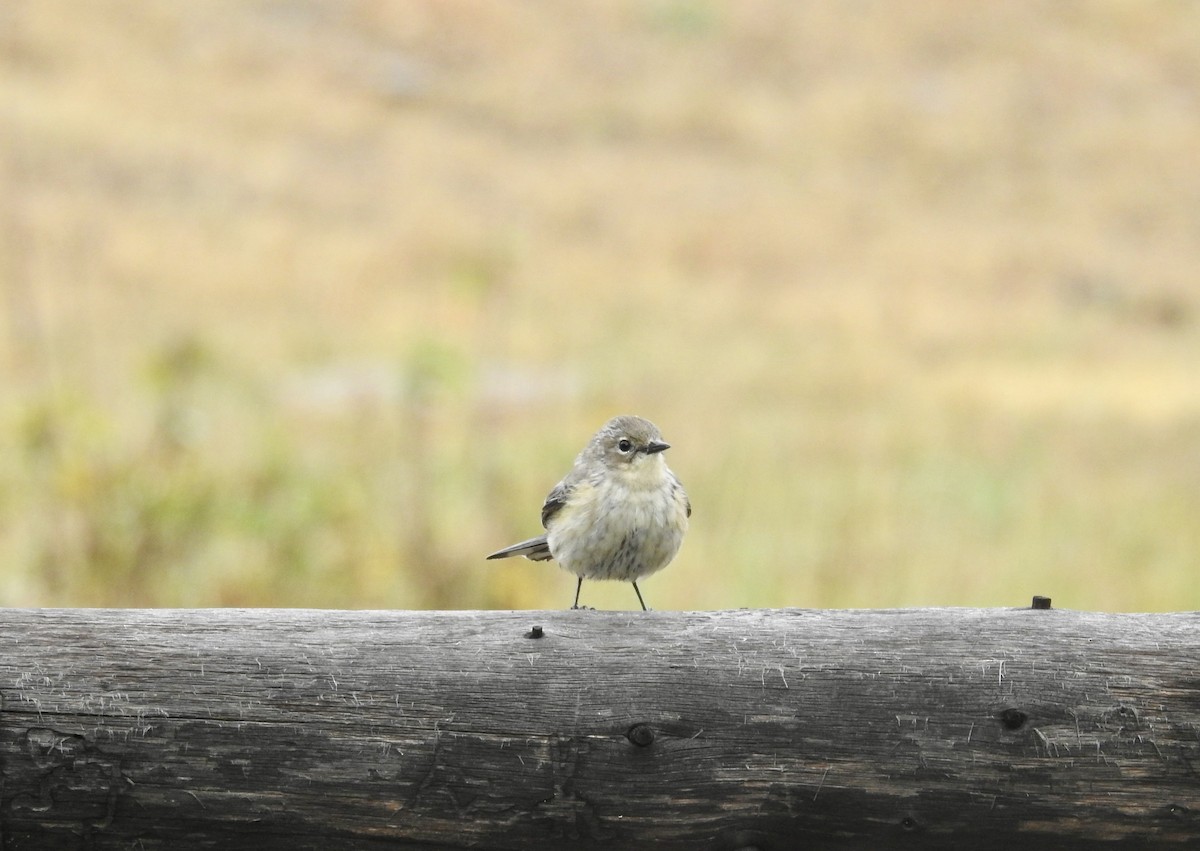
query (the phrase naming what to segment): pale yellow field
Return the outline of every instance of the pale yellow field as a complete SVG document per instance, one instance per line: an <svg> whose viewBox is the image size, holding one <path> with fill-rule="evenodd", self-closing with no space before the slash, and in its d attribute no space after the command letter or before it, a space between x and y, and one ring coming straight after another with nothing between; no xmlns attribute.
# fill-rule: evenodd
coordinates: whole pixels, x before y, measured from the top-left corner
<svg viewBox="0 0 1200 851"><path fill-rule="evenodd" d="M1025 605L1038 593L1072 609L1200 609L1200 4L1172 2L581 2L210 0L200 3L7 0L0 16L0 605L279 605L417 608L566 607L575 581L551 565L482 561L487 552L537 532L540 502L593 430L614 413L639 413L659 423L696 510L681 557L643 588L652 607ZM631 588L591 584L583 602L602 607L636 607Z"/></svg>

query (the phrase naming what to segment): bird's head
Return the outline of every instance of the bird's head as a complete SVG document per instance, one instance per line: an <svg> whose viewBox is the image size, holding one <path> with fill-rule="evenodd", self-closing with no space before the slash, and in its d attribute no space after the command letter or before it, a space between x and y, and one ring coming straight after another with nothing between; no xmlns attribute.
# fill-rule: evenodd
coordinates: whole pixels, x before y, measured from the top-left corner
<svg viewBox="0 0 1200 851"><path fill-rule="evenodd" d="M663 439L659 430L653 423L640 417L627 415L616 417L607 422L593 438L588 448L590 453L611 470L629 475L635 475L645 472L658 471L663 465L661 453L670 447Z"/></svg>

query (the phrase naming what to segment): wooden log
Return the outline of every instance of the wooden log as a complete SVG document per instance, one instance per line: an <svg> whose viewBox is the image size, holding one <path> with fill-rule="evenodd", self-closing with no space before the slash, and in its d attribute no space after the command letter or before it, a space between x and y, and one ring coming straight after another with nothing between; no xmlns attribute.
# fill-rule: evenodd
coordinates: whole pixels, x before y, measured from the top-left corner
<svg viewBox="0 0 1200 851"><path fill-rule="evenodd" d="M921 609L882 611L747 610L716 612L364 612L284 610L0 610L0 849L559 849L1011 848L1180 847L1200 844L1200 614L1105 614L1056 610Z"/></svg>

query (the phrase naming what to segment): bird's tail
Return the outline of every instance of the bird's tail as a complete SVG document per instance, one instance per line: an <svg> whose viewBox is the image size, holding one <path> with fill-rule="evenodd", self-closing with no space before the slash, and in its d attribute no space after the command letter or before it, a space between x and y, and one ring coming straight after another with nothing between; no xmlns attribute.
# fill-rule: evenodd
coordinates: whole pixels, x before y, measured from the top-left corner
<svg viewBox="0 0 1200 851"><path fill-rule="evenodd" d="M535 561L549 560L553 557L549 548L546 536L544 534L507 547L487 556L488 560L520 556L524 556Z"/></svg>

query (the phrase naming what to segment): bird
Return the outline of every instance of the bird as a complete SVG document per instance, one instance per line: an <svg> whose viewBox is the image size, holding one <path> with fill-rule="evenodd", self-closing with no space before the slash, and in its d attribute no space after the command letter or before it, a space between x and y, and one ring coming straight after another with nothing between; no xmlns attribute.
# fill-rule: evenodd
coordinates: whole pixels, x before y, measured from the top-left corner
<svg viewBox="0 0 1200 851"><path fill-rule="evenodd" d="M561 567L578 577L573 609L578 609L583 579L630 581L644 612L647 608L636 580L667 567L680 549L692 511L690 501L678 477L669 469L662 454L669 448L655 424L639 416L623 415L612 418L600 428L576 458L570 472L550 490L541 510L541 521L546 533L504 548L487 556L487 560L522 556L535 561L556 559Z"/></svg>

